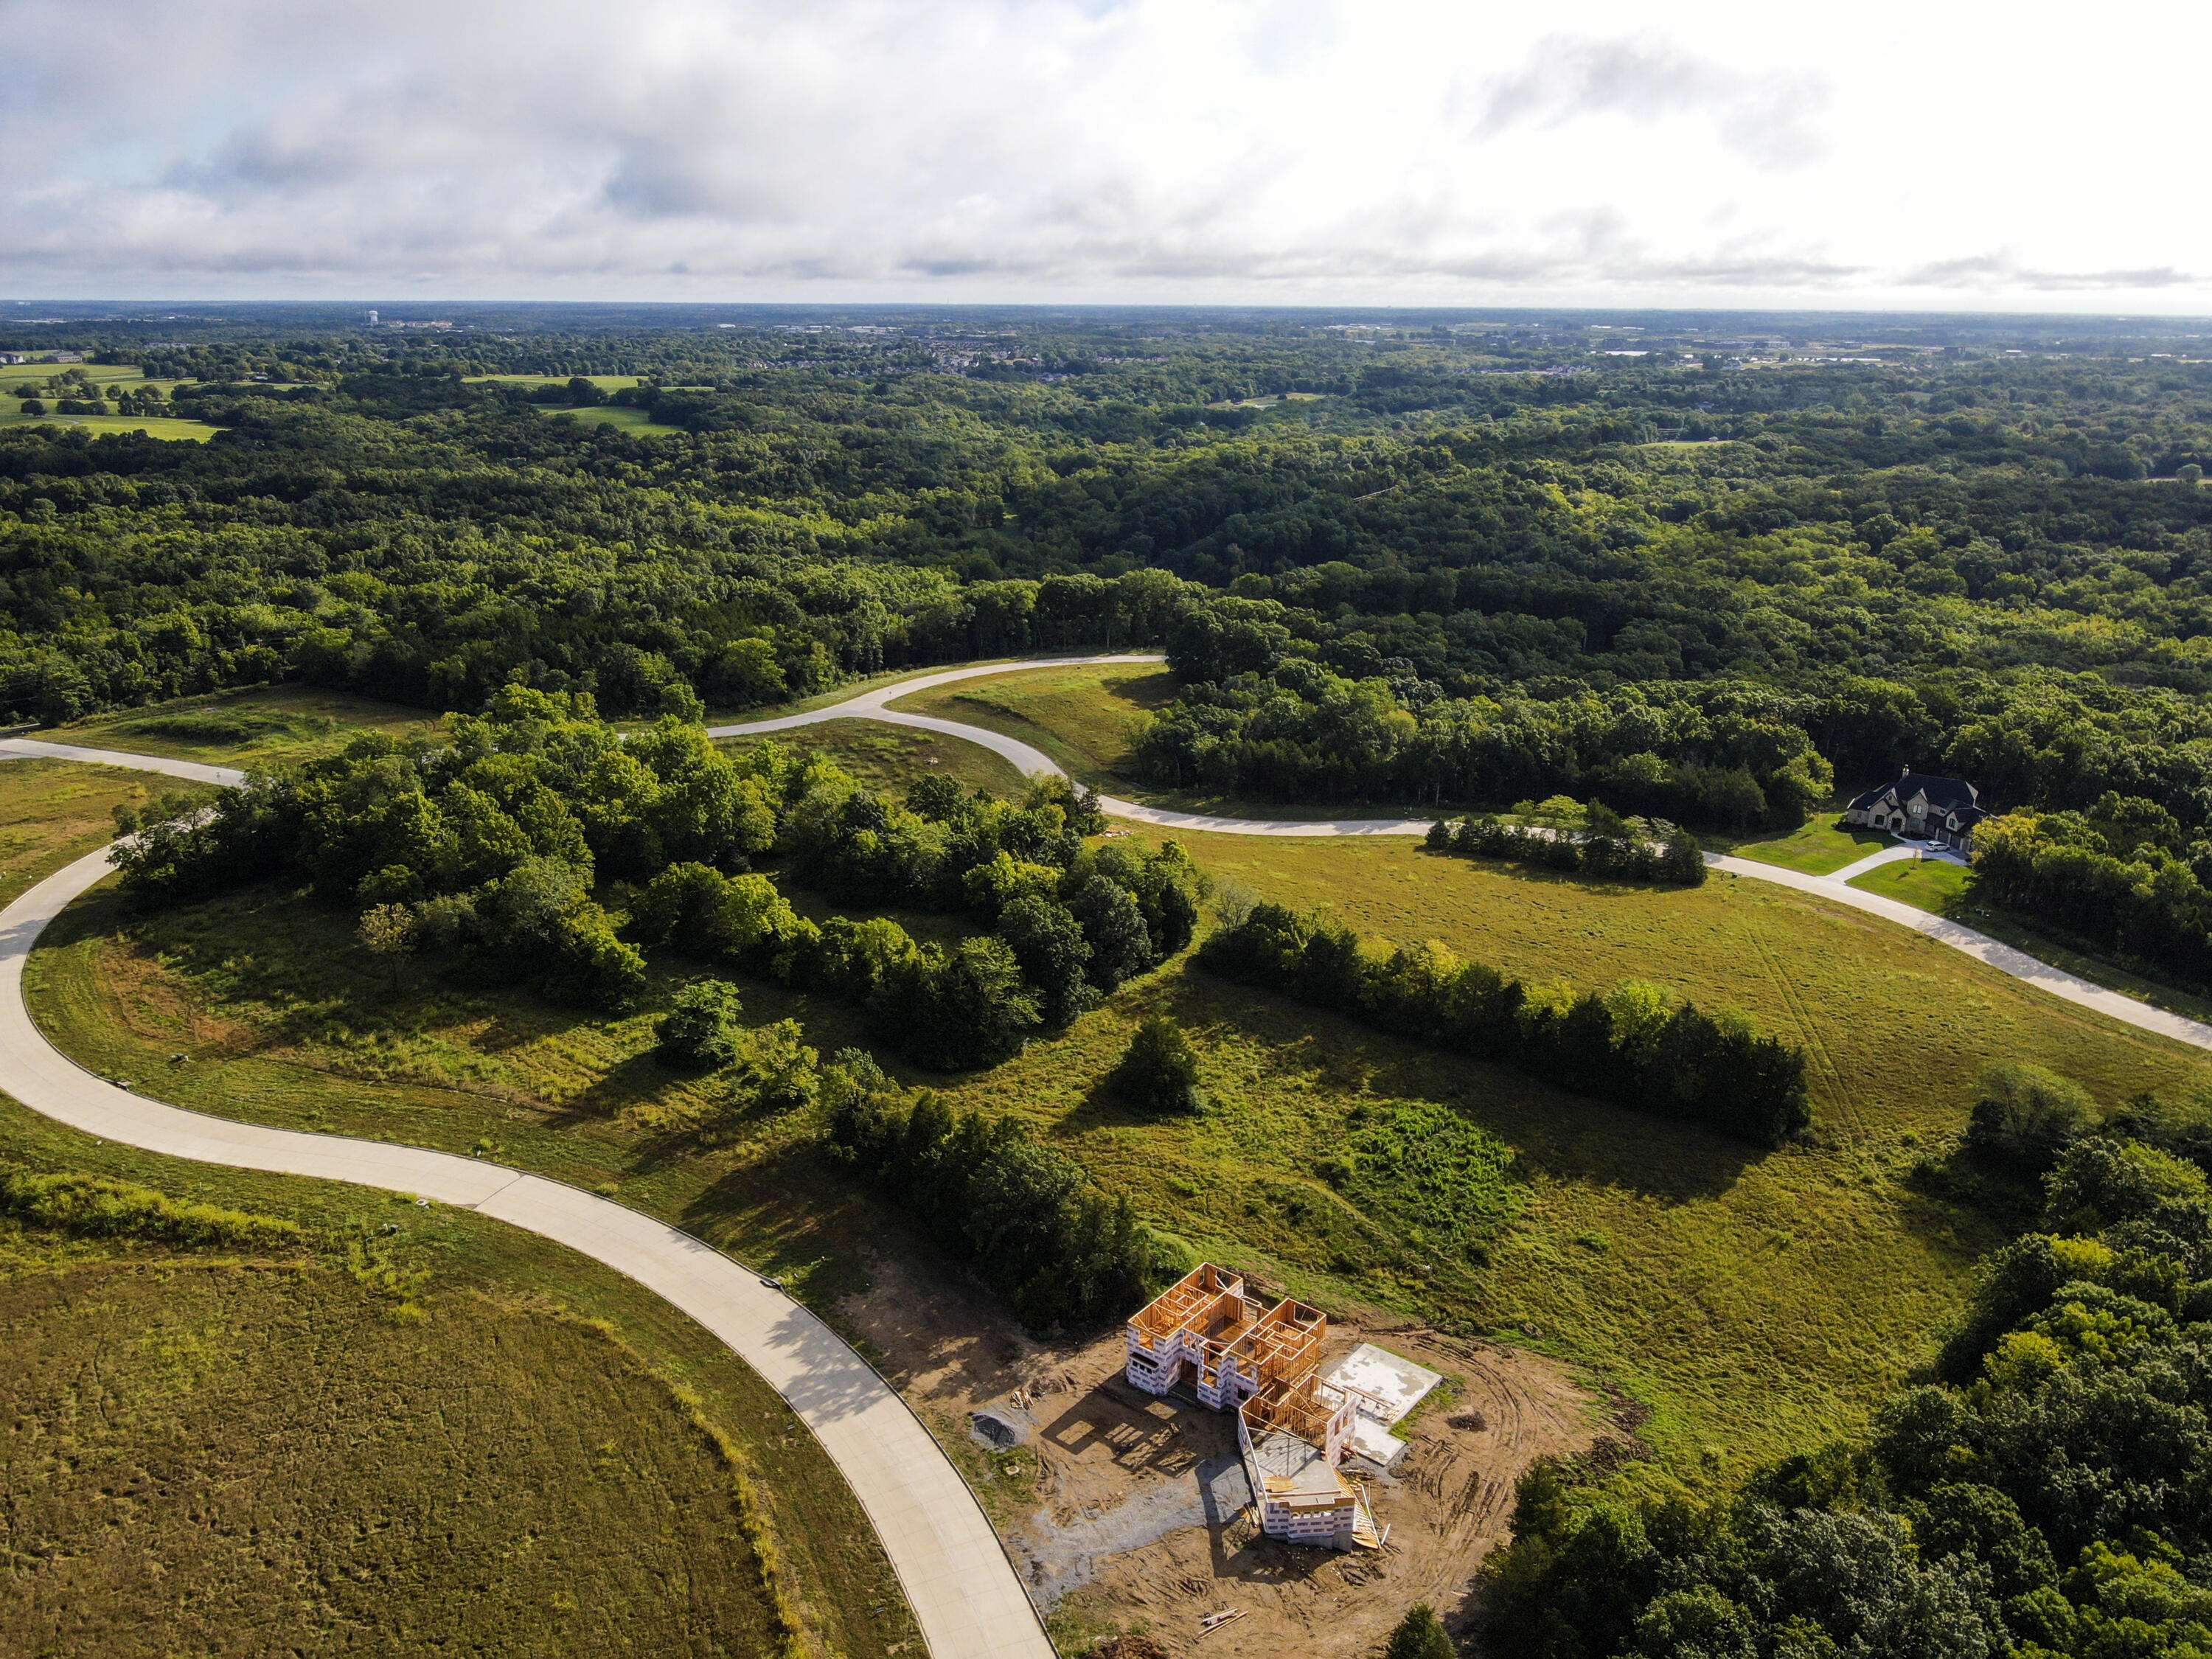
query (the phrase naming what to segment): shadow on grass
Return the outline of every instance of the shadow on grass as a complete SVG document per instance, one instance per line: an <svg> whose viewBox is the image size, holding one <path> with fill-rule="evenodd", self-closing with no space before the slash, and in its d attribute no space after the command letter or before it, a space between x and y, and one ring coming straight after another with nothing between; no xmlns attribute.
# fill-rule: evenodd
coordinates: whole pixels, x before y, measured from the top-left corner
<svg viewBox="0 0 2212 1659"><path fill-rule="evenodd" d="M1267 1053L1269 1070L1293 1087L1316 1077L1333 1091L1431 1103L1447 1107L1513 1146L1517 1173L1623 1189L1670 1205L1706 1200L1726 1192L1753 1165L1773 1153L1688 1123L1565 1092L1510 1068L1432 1049L1315 1007L1240 988L1194 968L1164 980L1158 990L1164 1010L1203 1037L1207 1030L1231 1030ZM1065 1121L1071 1133L1151 1121L1096 1089Z"/></svg>

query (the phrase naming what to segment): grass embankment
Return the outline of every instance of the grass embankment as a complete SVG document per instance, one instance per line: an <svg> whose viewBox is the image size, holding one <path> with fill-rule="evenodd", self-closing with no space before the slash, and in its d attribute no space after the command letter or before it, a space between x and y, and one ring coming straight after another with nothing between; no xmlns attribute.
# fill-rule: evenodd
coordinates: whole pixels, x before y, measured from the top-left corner
<svg viewBox="0 0 2212 1659"><path fill-rule="evenodd" d="M172 700L163 703L104 714L31 734L41 739L247 769L275 766L337 751L356 735L373 730L397 737L434 735L442 728L442 718L422 711L307 686L278 685Z"/></svg>
<svg viewBox="0 0 2212 1659"><path fill-rule="evenodd" d="M256 1227L148 1225L139 1237L103 1237L0 1214L0 1381L14 1431L0 1450L0 1651L164 1656L183 1650L539 1653L557 1650L781 1654L822 1644L851 1654L889 1655L914 1635L893 1578L835 1468L769 1389L689 1320L596 1263L474 1214L332 1184L173 1163L60 1128L0 1097L0 1152L20 1168L149 1185L170 1200L247 1212ZM127 1194L109 1212L148 1214L147 1194ZM155 1242L161 1236L204 1238L191 1249Z"/></svg>

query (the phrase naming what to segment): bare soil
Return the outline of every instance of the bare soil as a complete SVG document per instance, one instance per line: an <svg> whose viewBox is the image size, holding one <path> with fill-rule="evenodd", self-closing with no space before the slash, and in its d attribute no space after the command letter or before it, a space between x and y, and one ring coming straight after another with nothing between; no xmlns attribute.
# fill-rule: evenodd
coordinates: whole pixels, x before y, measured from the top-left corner
<svg viewBox="0 0 2212 1659"><path fill-rule="evenodd" d="M1445 1334L1389 1316L1332 1309L1328 1358L1368 1340L1438 1370L1457 1385L1449 1400L1430 1402L1402 1428L1409 1446L1391 1474L1372 1480L1370 1496L1389 1535L1382 1551L1343 1553L1281 1544L1260 1534L1236 1449L1234 1422L1185 1395L1155 1400L1124 1381L1121 1332L1076 1346L1032 1342L986 1295L879 1260L871 1290L842 1304L839 1314L967 1468L1035 1596L1066 1628L1144 1631L1171 1654L1224 1659L1276 1659L1286 1650L1346 1659L1376 1651L1410 1603L1427 1600L1450 1620L1463 1612L1478 1565L1507 1535L1515 1480L1539 1456L1583 1455L1622 1437L1617 1416L1553 1360L1521 1350ZM1228 1608L1243 1615L1200 1637L1201 1620ZM1640 1450L1625 1443L1607 1448L1615 1457Z"/></svg>

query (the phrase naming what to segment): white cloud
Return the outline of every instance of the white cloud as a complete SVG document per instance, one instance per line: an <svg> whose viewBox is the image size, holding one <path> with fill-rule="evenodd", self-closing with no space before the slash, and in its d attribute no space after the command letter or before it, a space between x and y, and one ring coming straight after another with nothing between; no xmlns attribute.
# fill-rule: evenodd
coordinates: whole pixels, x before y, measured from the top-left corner
<svg viewBox="0 0 2212 1659"><path fill-rule="evenodd" d="M348 3L0 0L12 70L0 109L0 290L28 296L362 295L1281 301L2111 305L2212 311L2212 222L2191 212L2166 159L2193 154L2194 71L2212 37L2201 7L2118 31L1990 31L1927 7L1861 9L1846 29L1801 9L1710 4L1674 9L1656 32L1648 7L1588 0L1525 19L1445 0L820 0L802 8L769 0L389 0Z"/></svg>

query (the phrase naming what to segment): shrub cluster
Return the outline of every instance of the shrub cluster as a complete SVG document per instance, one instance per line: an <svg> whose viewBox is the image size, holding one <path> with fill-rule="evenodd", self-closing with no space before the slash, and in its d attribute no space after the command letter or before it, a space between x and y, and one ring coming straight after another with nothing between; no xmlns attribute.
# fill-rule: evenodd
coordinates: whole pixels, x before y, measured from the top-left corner
<svg viewBox="0 0 2212 1659"><path fill-rule="evenodd" d="M1071 1020L1116 986L1188 945L1199 915L1200 877L1181 849L1085 845L1103 824L1094 799L1057 777L1041 781L1017 804L928 780L903 805L873 795L835 766L768 745L732 760L696 728L671 719L626 738L594 716L588 699L508 686L482 716L456 717L451 744L401 744L374 735L283 775L256 777L203 811L181 799L165 804L118 853L127 890L140 902L172 902L252 879L303 878L325 898L364 908L363 940L393 960L422 948L458 956L487 971L591 1006L623 1008L643 991L645 961L594 894L604 878L646 881L632 910L637 938L855 1000L915 1059L950 1070L1000 1058L1031 1031ZM799 878L846 901L965 910L993 931L949 948L918 945L896 922L802 920L750 860L771 851L788 855Z"/></svg>
<svg viewBox="0 0 2212 1659"><path fill-rule="evenodd" d="M379 925L380 947L463 952L486 972L529 983L554 997L609 1009L629 1006L644 988L644 963L592 895L601 878L647 876L676 858L738 866L774 843L782 777L769 764L740 769L695 728L672 719L627 739L594 716L589 700L508 686L482 716L457 716L449 744L403 744L375 733L356 738L343 752L277 775L257 775L203 811L159 816L117 851L126 890L141 903L172 902L270 877L307 880L325 901L357 907L406 906L414 926Z"/></svg>
<svg viewBox="0 0 2212 1659"><path fill-rule="evenodd" d="M1352 931L1310 914L1261 904L1243 921L1211 935L1198 954L1201 965L1244 984L1280 991L1422 1042L1518 1067L1565 1089L1703 1125L1759 1146L1779 1146L1810 1121L1803 1051L1757 1033L1741 1015L1711 1016L1688 1002L1674 1003L1657 988L1630 981L1605 994L1532 988L1482 964L1462 963L1436 943L1400 947L1380 959L1366 955Z"/></svg>
<svg viewBox="0 0 2212 1659"><path fill-rule="evenodd" d="M1124 1100L1140 1109L1156 1113L1194 1112L1204 1109L1206 1097L1200 1088L1198 1062L1194 1048L1179 1024L1166 1016L1156 1016L1141 1023L1109 1079L1109 1087Z"/></svg>
<svg viewBox="0 0 2212 1659"><path fill-rule="evenodd" d="M1079 1164L1037 1141L1014 1120L988 1121L975 1112L953 1115L935 1094L924 1091L908 1105L858 1077L830 1103L829 1131L833 1147L910 1210L946 1247L976 1266L1033 1331L1088 1325L1129 1312L1152 1294L1160 1276L1154 1245L1125 1196L1108 1197L1097 1191Z"/></svg>
<svg viewBox="0 0 2212 1659"><path fill-rule="evenodd" d="M15 1166L0 1165L0 1212L33 1224L87 1237L134 1237L185 1246L266 1247L297 1241L301 1230L293 1222L196 1201L180 1200L142 1185L79 1172L35 1173Z"/></svg>
<svg viewBox="0 0 2212 1659"><path fill-rule="evenodd" d="M673 865L643 888L632 907L633 932L649 947L670 946L691 957L836 996L864 1008L876 1033L919 1063L945 1071L989 1064L1014 1051L1030 1035L1071 1019L1131 975L1146 970L1188 944L1198 912L1198 872L1172 842L1149 854L1116 845L1087 848L1076 840L1057 840L1066 867L1018 861L1002 848L961 873L970 910L993 928L948 946L917 941L895 920L835 917L820 923L799 915L769 878L754 872L729 877L702 863Z"/></svg>
<svg viewBox="0 0 2212 1659"><path fill-rule="evenodd" d="M1490 814L1465 817L1456 823L1437 820L1428 832L1425 845L1433 852L1518 863L1567 872L1583 872L1601 879L1697 885L1705 881L1706 869L1698 842L1684 830L1662 820L1624 819L1595 801L1586 807L1560 798L1517 811L1539 821L1513 824Z"/></svg>
<svg viewBox="0 0 2212 1659"><path fill-rule="evenodd" d="M2045 1161L2041 1227L1994 1252L1930 1381L1892 1397L1865 1443L1792 1457L1754 1474L1738 1493L1704 1503L1574 1493L1560 1469L1542 1465L1522 1483L1511 1546L1492 1559L1484 1597L1486 1650L1590 1659L1608 1655L2020 1656L2023 1659L2177 1659L2212 1650L2212 1513L2203 1499L2212 1478L2212 1186L2200 1161L2173 1148L2212 1145L2212 1099L2138 1103L2100 1129L2082 1123L2080 1091L2063 1079L2022 1067L1990 1077L1975 1112L1978 1149L2024 1168ZM2164 1146L2133 1137L2133 1122L2169 1139Z"/></svg>

